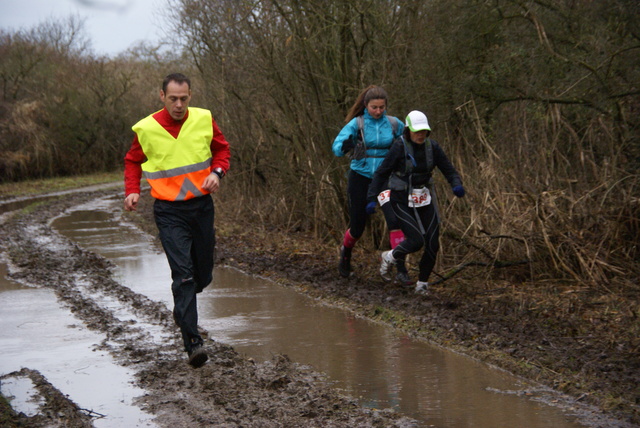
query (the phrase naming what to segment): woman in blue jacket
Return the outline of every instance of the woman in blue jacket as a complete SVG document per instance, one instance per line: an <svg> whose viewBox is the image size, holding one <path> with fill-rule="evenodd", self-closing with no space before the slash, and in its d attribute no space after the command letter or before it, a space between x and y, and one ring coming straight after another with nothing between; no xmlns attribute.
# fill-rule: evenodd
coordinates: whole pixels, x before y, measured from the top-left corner
<svg viewBox="0 0 640 428"><path fill-rule="evenodd" d="M392 142L402 134L404 124L396 118L386 115L388 96L383 88L373 85L362 91L347 114L344 126L333 142L332 149L335 155L340 157L350 153L351 159L348 181L348 190L350 222L344 236L340 251L339 274L344 277L349 277L351 273L351 261L352 249L364 231L367 218L367 192L375 171L387 154ZM397 223L389 204L383 204L382 208L390 234L390 244L393 249L405 238ZM398 261L398 281L410 283L403 259ZM392 279L386 275L385 280Z"/></svg>

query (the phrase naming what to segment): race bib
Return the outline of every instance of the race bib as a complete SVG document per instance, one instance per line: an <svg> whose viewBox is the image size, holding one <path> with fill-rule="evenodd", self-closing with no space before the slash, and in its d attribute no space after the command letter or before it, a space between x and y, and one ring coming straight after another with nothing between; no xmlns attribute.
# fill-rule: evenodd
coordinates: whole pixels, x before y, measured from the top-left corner
<svg viewBox="0 0 640 428"><path fill-rule="evenodd" d="M380 206L381 206L386 203L389 202L390 198L390 190L384 190L384 191L380 193L377 197Z"/></svg>
<svg viewBox="0 0 640 428"><path fill-rule="evenodd" d="M423 187L421 188L414 188L412 193L409 196L408 207L421 207L429 205L431 201L431 196L428 187Z"/></svg>

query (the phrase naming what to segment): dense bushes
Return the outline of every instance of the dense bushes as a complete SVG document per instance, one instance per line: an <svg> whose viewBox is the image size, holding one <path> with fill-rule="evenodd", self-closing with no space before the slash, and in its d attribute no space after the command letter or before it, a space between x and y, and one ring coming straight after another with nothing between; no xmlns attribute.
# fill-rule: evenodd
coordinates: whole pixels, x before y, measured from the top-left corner
<svg viewBox="0 0 640 428"><path fill-rule="evenodd" d="M467 263L492 267L518 264L509 271L513 279L564 279L603 286L616 278L637 289L640 226L639 169L640 54L638 5L622 0L591 1L455 0L418 1L265 0L260 2L231 0L170 0L170 21L180 43L180 68L195 77L194 105L210 108L233 146L232 169L222 194L226 209L254 218L257 224L314 232L317 238L337 242L346 222L346 159L334 157L329 148L355 95L368 84L382 84L390 94L389 113L402 118L413 108L427 112L434 134L463 174L469 197L456 201L439 179L443 215L443 252L436 272ZM130 125L157 106L157 83L178 61L136 53L116 59L95 58L84 50L72 21L60 30L1 34L0 171L4 180L118 168L131 137ZM372 232L363 242L372 250L385 246L382 220L374 217Z"/></svg>
<svg viewBox="0 0 640 428"><path fill-rule="evenodd" d="M427 111L434 128L434 137L442 143L460 169L470 195L463 200L453 200L446 186L439 186L443 201L445 248L438 270L472 261L492 267L525 260L529 266L520 278L563 278L604 285L614 278L631 278L637 283L640 203L638 199L640 148L638 139L639 73L638 7L623 1L506 1L482 2L470 0L423 2L276 0L256 2L173 0L175 25L207 84L207 105L217 112L234 147L233 190L226 195L240 202L228 206L285 228L313 230L319 238L338 241L345 224L345 159L336 159L330 151L331 142L342 125L346 111L358 90L371 83L385 86L391 97L389 113L403 118L410 109ZM375 218L370 248L381 246L383 223Z"/></svg>
<svg viewBox="0 0 640 428"><path fill-rule="evenodd" d="M0 180L4 181L110 171L121 167L123 155L131 140L130 126L138 118L158 105L157 90L163 71L141 58L134 59L132 55L114 59L95 57L87 48L83 38L82 23L73 18L63 22L48 22L31 29L12 33L0 32L0 77L2 86L0 96Z"/></svg>

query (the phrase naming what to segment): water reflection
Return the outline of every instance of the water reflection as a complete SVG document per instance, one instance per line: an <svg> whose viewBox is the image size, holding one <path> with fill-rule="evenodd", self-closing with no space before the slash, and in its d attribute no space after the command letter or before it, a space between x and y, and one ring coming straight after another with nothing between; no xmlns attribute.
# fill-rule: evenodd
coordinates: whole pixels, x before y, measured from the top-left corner
<svg viewBox="0 0 640 428"><path fill-rule="evenodd" d="M285 353L295 361L310 365L328 375L339 388L360 399L363 405L374 408L394 407L400 412L440 427L494 427L498 426L557 427L575 427L562 412L516 395L502 394L494 391L521 390L528 387L511 375L442 349L424 344L376 323L357 318L341 310L325 306L297 293L262 279L245 275L233 269L220 267L215 270L214 286L200 301L201 324L216 339L233 345L236 350L255 359L264 360L277 353Z"/></svg>
<svg viewBox="0 0 640 428"><path fill-rule="evenodd" d="M0 350L0 373L7 374L25 367L39 371L47 380L81 407L106 416L93 421L94 427L155 426L151 417L132 404L135 398L144 394L142 390L130 384L133 376L130 370L117 364L108 353L94 350L106 337L88 329L72 315L67 308L61 307L52 290L26 287L7 280L4 275L0 279ZM22 381L10 379L2 382L2 393L16 397L14 404L18 410L27 413L33 406L28 402L29 388L16 388L14 384Z"/></svg>
<svg viewBox="0 0 640 428"><path fill-rule="evenodd" d="M384 326L357 318L341 310L323 305L296 292L260 278L249 276L230 268L217 267L214 272L214 284L199 295L200 325L209 331L212 338L231 345L239 352L257 360L270 359L272 355L282 353L299 363L312 365L316 370L326 373L335 386L360 399L363 405L374 408L392 407L431 426L448 427L494 427L498 426L555 427L575 427L580 426L560 410L532 400L522 395L499 393L532 388L514 377L470 359L439 348L415 341ZM93 203L57 220L53 226L86 248L104 255L115 262L120 280L135 291L164 302L171 308L170 274L165 257L151 248L150 242L134 229L118 222L120 201L101 200Z"/></svg>

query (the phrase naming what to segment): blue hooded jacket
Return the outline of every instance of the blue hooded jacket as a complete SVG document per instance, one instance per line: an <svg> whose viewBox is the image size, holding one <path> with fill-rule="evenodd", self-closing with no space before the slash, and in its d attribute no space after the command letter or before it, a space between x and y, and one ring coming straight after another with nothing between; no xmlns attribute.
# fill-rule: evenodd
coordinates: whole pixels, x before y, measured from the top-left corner
<svg viewBox="0 0 640 428"><path fill-rule="evenodd" d="M367 149L366 153L368 157L358 160L352 160L350 166L352 170L368 178L372 178L376 170L382 162L394 140L402 134L404 127L404 123L396 118L398 124L395 135L393 135L393 129L391 124L385 113L378 119L374 119L365 108L364 115L364 136ZM357 122L357 118L353 118L342 129L335 139L332 146L332 150L336 156L341 157L345 155L342 151L343 142L351 136L358 136L359 131Z"/></svg>

